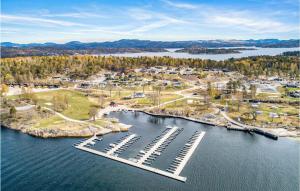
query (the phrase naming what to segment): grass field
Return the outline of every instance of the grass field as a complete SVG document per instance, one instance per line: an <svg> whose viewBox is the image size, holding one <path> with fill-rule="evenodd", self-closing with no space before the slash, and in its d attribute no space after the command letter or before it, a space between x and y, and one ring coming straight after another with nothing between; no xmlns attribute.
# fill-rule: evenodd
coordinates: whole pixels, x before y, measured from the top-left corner
<svg viewBox="0 0 300 191"><path fill-rule="evenodd" d="M36 93L37 98L39 104L46 107L53 108L53 98L55 95L66 96L68 101L68 108L63 111L62 113L67 116L74 119L82 120L89 119L89 112L90 108L93 104L83 93L75 91L67 90L59 90L55 91L49 92Z"/></svg>

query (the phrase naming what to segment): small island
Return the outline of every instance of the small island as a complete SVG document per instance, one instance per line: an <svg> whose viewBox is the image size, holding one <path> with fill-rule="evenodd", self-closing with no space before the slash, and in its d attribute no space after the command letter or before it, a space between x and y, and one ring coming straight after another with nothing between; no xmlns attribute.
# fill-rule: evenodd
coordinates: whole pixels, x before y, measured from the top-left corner
<svg viewBox="0 0 300 191"><path fill-rule="evenodd" d="M180 53L198 54L227 54L238 53L242 53L239 51L248 50L257 50L254 48L209 48L198 47L194 47L190 48L186 48L174 51Z"/></svg>

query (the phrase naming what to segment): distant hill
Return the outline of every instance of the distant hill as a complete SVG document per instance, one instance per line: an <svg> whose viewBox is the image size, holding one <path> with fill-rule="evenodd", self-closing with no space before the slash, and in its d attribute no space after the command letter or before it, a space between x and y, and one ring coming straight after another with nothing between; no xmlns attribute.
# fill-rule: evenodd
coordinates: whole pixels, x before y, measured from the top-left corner
<svg viewBox="0 0 300 191"><path fill-rule="evenodd" d="M67 49L82 49L105 48L182 48L201 47L205 48L224 47L248 46L265 47L299 47L300 39L281 40L277 39L245 40L207 40L185 41L152 41L148 40L128 39L122 39L122 40L107 42L95 42L85 43L77 41L72 41L64 44L50 43L52 42L44 43L40 43L20 44L9 42L2 42L1 45L3 47L16 47L21 48L28 47L32 48L33 47L47 47Z"/></svg>
<svg viewBox="0 0 300 191"><path fill-rule="evenodd" d="M290 40L266 39L260 40L209 40L187 41L152 41L148 40L126 39L109 42L97 42L85 43L77 41L73 41L63 44L59 44L50 42L44 43L40 43L20 44L9 42L1 42L1 57L3 58L7 57L26 56L37 56L60 55L90 54L105 54L122 53L159 52L163 52L167 51L166 48L184 48L177 52L187 52L192 54L209 53L213 54L238 53L240 50L234 49L227 50L223 49L213 50L213 48L228 47L266 47L279 48L283 47L287 48L294 47L299 47L299 40L292 39Z"/></svg>

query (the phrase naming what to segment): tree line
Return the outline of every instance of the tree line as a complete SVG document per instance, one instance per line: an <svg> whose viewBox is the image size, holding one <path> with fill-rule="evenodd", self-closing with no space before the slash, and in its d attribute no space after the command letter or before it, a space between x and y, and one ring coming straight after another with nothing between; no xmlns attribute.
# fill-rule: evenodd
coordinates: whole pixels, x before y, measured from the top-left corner
<svg viewBox="0 0 300 191"><path fill-rule="evenodd" d="M182 58L160 57L141 57L135 58L125 57L103 56L81 55L77 55L75 56L51 56L29 57L3 58L1 60L1 81L5 83L16 82L30 82L39 79L46 79L47 77L59 74L65 74L75 79L81 78L82 79L86 78L91 75L95 74L104 69L119 72L126 72L135 68L159 66L182 67L191 67L199 69L225 69L233 71L237 71L244 75L253 77L261 75L271 76L275 75L291 77L299 77L299 64L300 58L293 56L284 56L280 55L276 56L259 56L236 59L229 59L224 61L204 60L200 59Z"/></svg>

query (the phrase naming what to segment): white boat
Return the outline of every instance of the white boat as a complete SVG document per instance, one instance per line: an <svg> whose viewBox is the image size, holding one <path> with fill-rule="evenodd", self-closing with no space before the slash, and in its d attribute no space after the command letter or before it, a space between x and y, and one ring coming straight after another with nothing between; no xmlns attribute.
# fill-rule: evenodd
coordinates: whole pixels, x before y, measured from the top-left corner
<svg viewBox="0 0 300 191"><path fill-rule="evenodd" d="M112 147L113 147L117 146L116 145L112 143L110 144L108 145Z"/></svg>

